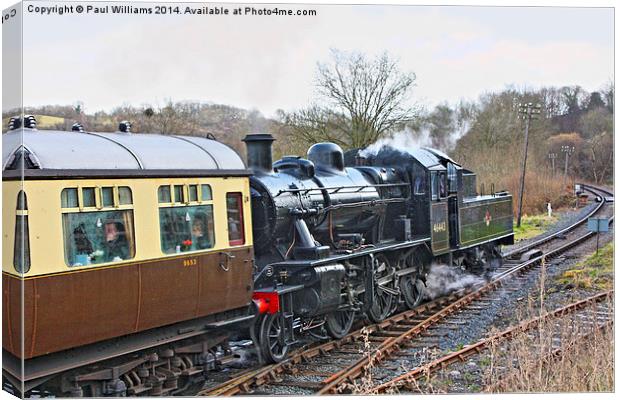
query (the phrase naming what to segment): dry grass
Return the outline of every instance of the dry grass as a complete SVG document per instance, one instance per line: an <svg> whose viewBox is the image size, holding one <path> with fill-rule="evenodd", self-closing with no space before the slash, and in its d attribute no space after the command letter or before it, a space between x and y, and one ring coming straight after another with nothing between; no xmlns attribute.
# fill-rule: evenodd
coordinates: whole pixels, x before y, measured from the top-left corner
<svg viewBox="0 0 620 400"><path fill-rule="evenodd" d="M529 393L534 392L609 392L614 390L614 341L613 330L610 325L605 329L597 329L593 324L589 325L582 319L575 318L575 315L587 315L590 322L597 318L597 308L593 305L572 315L542 321L536 329L520 333L508 342L491 344L488 353L489 368L485 370L485 392ZM546 269L543 261L539 284L539 292L537 298L529 297L525 311L517 311L518 320L525 320L545 314L545 291ZM613 297L607 300L607 308L613 313ZM584 263L590 262L588 258Z"/></svg>
<svg viewBox="0 0 620 400"><path fill-rule="evenodd" d="M375 394L370 390L375 386L372 371L372 367L374 366L374 362L373 358L374 352L372 351L370 339L370 330L365 327L361 329L363 346L360 352L364 358L369 359L368 367L364 372L360 378L352 383L346 383L343 388L355 394Z"/></svg>
<svg viewBox="0 0 620 400"><path fill-rule="evenodd" d="M344 389L352 394L361 395L375 395L379 394L374 389L380 383L373 374L372 370L375 365L375 361L372 357L374 353L371 348L371 343L369 339L369 331L362 327L363 341L363 349L361 352L365 358L369 359L368 367L363 373L361 377L354 382L345 384ZM407 389L419 393L446 393L436 390L433 386L430 371L427 371L419 384L416 379L407 379L404 384ZM397 385L389 388L380 394L395 395L401 393ZM429 357L429 360L440 356L428 348L425 352L425 357ZM409 370L401 362L400 373L405 373Z"/></svg>
<svg viewBox="0 0 620 400"><path fill-rule="evenodd" d="M487 350L479 356L476 362L482 369L482 377L472 380L483 383L484 390L476 384L467 385L469 392L518 393L581 392L614 392L614 337L611 323L602 329L589 323L599 317L597 308L593 305L571 315L542 321L536 328L517 334L507 341L491 343ZM420 378L406 380L401 387L395 386L387 389L383 394L399 394L403 392L424 393L444 393L452 391L454 382L443 371L435 374L428 370ZM516 321L524 321L538 317L547 312L546 299L546 266L543 259L537 294L528 296L525 311L516 310ZM377 394L373 390L378 383L369 369L358 382L347 387L355 394ZM612 263L613 247L610 243L596 256L592 256L580 264L605 269ZM613 315L613 297L605 304ZM370 345L364 349L365 356L370 357ZM429 360L436 358L440 354L429 354ZM409 370L401 365L402 374ZM488 336L495 335L499 331L495 329ZM575 315L587 316L590 318L576 318ZM464 375L466 382L468 373Z"/></svg>
<svg viewBox="0 0 620 400"><path fill-rule="evenodd" d="M484 377L487 392L525 393L540 392L609 392L614 390L614 337L611 325L605 329L599 329L571 316L541 322L537 329L520 333L508 342L494 343L490 347L485 360L489 364ZM544 269L541 277L539 299L529 298L527 310L519 316L520 321L535 317L545 310L544 299ZM596 316L596 307L592 306L577 313L590 316L592 321ZM611 298L607 305L613 313L613 306Z"/></svg>
<svg viewBox="0 0 620 400"><path fill-rule="evenodd" d="M598 254L594 253L588 258L582 262L576 264L574 268L563 273L559 279L560 283L566 285L571 284L575 287L587 289L593 289L608 290L613 288L613 276L614 272L613 265L613 251L614 247L612 242L599 249Z"/></svg>
<svg viewBox="0 0 620 400"><path fill-rule="evenodd" d="M538 331L529 335L524 333L505 344L492 346L489 357L490 365L485 377L487 387L486 391L515 393L532 392L608 392L614 390L613 371L613 329L593 330L576 334L575 328L567 319L560 323L563 351L556 357L550 356L553 350L552 341L553 336L548 334L552 327L543 325Z"/></svg>
<svg viewBox="0 0 620 400"><path fill-rule="evenodd" d="M575 204L575 198L571 190L563 186L563 176L553 176L546 174L533 171L529 171L526 173L523 209L523 215L546 212L547 203L551 202L553 208L557 209ZM520 187L520 171L513 171L504 176L498 177L498 181L501 187L504 187L514 195L513 207L515 214L518 206L518 195ZM572 181L568 180L566 186L572 186Z"/></svg>
<svg viewBox="0 0 620 400"><path fill-rule="evenodd" d="M486 193L490 193L492 183L496 190L507 190L513 194L513 207L515 216L518 205L518 196L520 187L521 171L521 153L517 151L510 153L486 149L481 155L471 155L466 167L476 172L478 185L484 184ZM558 171L555 175L535 162L533 158L528 161L528 169L526 173L523 212L526 216L546 212L546 203L551 202L553 208L557 209L575 204L575 199L570 190L564 187L563 174ZM567 186L572 186L572 179L567 179Z"/></svg>

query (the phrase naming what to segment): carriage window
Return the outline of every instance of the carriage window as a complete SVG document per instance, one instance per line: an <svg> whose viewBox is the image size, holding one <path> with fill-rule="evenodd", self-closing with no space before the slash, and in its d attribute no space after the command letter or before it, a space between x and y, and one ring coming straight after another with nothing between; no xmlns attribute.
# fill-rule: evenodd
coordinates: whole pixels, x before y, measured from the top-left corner
<svg viewBox="0 0 620 400"><path fill-rule="evenodd" d="M184 202L183 189L183 185L174 185L174 201L178 203L182 203Z"/></svg>
<svg viewBox="0 0 620 400"><path fill-rule="evenodd" d="M14 267L18 273L27 273L30 267L29 231L27 209L27 199L24 192L20 191L18 194L16 222L14 244L14 256L13 263Z"/></svg>
<svg viewBox="0 0 620 400"><path fill-rule="evenodd" d="M114 205L113 187L103 187L102 190L102 203L103 207L109 207Z"/></svg>
<svg viewBox="0 0 620 400"><path fill-rule="evenodd" d="M177 253L207 249L212 248L214 244L213 205L202 205L200 206L172 207L161 207L159 210L160 226L161 244L162 251L167 254Z"/></svg>
<svg viewBox="0 0 620 400"><path fill-rule="evenodd" d="M245 243L243 220L243 212L242 197L241 193L227 193L226 199L229 237L229 245L241 245Z"/></svg>
<svg viewBox="0 0 620 400"><path fill-rule="evenodd" d="M17 203L16 210L21 211L28 211L27 198L25 193L22 189L18 194L18 199Z"/></svg>
<svg viewBox="0 0 620 400"><path fill-rule="evenodd" d="M83 188L82 191L83 201L82 199L83 205L83 207L95 207L96 204L95 199L95 189L93 188Z"/></svg>
<svg viewBox="0 0 620 400"><path fill-rule="evenodd" d="M189 201L191 202L198 201L198 186L196 185L189 185Z"/></svg>
<svg viewBox="0 0 620 400"><path fill-rule="evenodd" d="M112 211L81 212L64 213L62 217L65 254L67 265L74 267L93 265L111 262L118 262L133 258L135 254L133 215L133 210L117 210Z"/></svg>
<svg viewBox="0 0 620 400"><path fill-rule="evenodd" d="M158 190L158 199L159 203L171 203L172 201L171 199L170 186L166 185L164 186L160 186Z"/></svg>
<svg viewBox="0 0 620 400"><path fill-rule="evenodd" d="M122 205L126 205L131 204L133 203L132 198L132 193L129 187L125 186L122 186L118 188L119 200L119 204Z"/></svg>
<svg viewBox="0 0 620 400"><path fill-rule="evenodd" d="M77 193L77 188L65 188L61 193L61 205L63 209L62 219L65 260L68 266L73 267L86 266L132 259L135 254L133 211L126 206L133 204L130 187L119 187L118 193L122 201L115 202L115 187L89 188L82 188L81 205ZM95 207L97 195L101 200L102 211L78 212L74 209L78 207Z"/></svg>
<svg viewBox="0 0 620 400"><path fill-rule="evenodd" d="M204 184L202 185L201 186L201 197L202 201L207 201L212 199L212 196L211 189L210 185Z"/></svg>
<svg viewBox="0 0 620 400"><path fill-rule="evenodd" d="M64 188L61 193L61 208L78 208L78 193L76 188Z"/></svg>

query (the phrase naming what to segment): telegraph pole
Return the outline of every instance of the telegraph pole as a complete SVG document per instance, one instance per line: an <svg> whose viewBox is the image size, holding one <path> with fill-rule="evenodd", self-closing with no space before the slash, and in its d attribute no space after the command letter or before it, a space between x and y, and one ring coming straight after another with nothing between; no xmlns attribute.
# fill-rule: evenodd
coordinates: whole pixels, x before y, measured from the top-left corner
<svg viewBox="0 0 620 400"><path fill-rule="evenodd" d="M555 176L555 159L557 158L557 154L555 153L549 153L548 156L551 161L552 167L552 176Z"/></svg>
<svg viewBox="0 0 620 400"><path fill-rule="evenodd" d="M575 147L573 146L568 145L565 145L561 146L561 151L565 153L565 159L564 180L564 188L566 188L567 173L568 167L568 159L571 154L575 151Z"/></svg>
<svg viewBox="0 0 620 400"><path fill-rule="evenodd" d="M537 118L540 113L541 106L540 104L524 103L520 103L518 111L519 117L525 120L525 133L524 150L522 166L522 172L520 186L517 220L517 227L520 227L521 223L524 190L526 169L529 129L530 121Z"/></svg>

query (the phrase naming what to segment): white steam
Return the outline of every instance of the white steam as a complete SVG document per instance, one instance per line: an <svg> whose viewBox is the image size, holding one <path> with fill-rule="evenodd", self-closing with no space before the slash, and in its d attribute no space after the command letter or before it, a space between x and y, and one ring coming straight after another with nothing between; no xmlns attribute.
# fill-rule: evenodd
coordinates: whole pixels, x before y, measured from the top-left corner
<svg viewBox="0 0 620 400"><path fill-rule="evenodd" d="M467 133L471 128L472 124L470 120L464 119L458 119L456 113L453 117L453 125L455 129L451 131L448 136L447 147L441 150L448 152L454 150L456 146L457 141Z"/></svg>
<svg viewBox="0 0 620 400"><path fill-rule="evenodd" d="M427 277L425 295L427 299L434 299L438 297L446 295L454 291L467 288L484 283L484 279L480 276L465 272L457 268L442 264L432 264Z"/></svg>
<svg viewBox="0 0 620 400"><path fill-rule="evenodd" d="M407 125L403 130L391 134L378 140L359 152L360 157L376 156L383 147L389 147L404 152L408 152L413 149L424 147L436 148L447 153L455 149L457 141L466 134L471 129L473 118L464 111L455 111L459 108L455 108L450 114L448 120L438 120L431 115L424 118L419 123L420 126L416 131Z"/></svg>
<svg viewBox="0 0 620 400"><path fill-rule="evenodd" d="M432 141L430 135L430 131L427 129L423 129L419 131L415 131L408 127L407 126L404 130L394 133L389 136L382 138L359 152L360 157L376 156L383 147L390 147L397 150L405 151L422 147L428 147L432 145Z"/></svg>

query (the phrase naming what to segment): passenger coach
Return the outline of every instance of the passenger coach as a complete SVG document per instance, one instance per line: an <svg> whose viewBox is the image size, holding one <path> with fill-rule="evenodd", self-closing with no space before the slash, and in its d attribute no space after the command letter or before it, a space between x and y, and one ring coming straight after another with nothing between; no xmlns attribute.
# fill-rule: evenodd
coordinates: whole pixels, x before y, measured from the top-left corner
<svg viewBox="0 0 620 400"><path fill-rule="evenodd" d="M180 386L178 380L201 372L219 355L209 350L226 338L217 332L252 319L252 273L253 259L248 172L240 156L224 144L206 138L136 134L125 132L107 133L43 131L25 128L3 134L3 346L4 376L20 388L20 358L25 359L25 390L44 383L56 393L94 396L117 393L158 395L172 392ZM63 371L108 359L107 366L62 376ZM119 359L119 356L143 349L144 358Z"/></svg>

